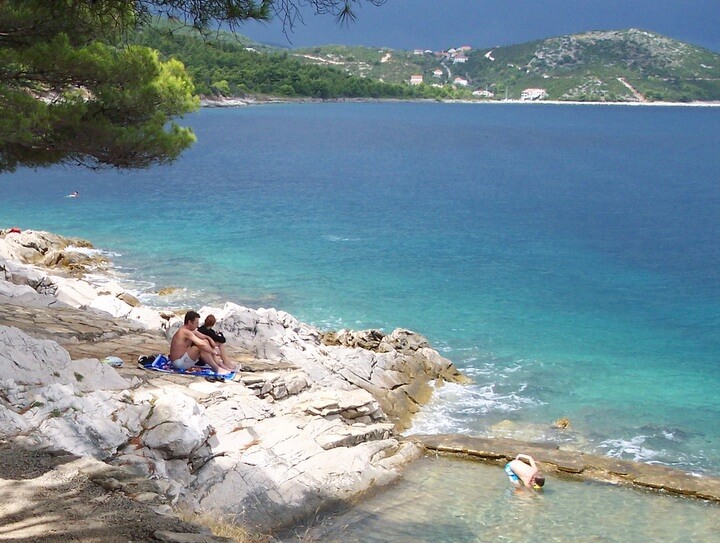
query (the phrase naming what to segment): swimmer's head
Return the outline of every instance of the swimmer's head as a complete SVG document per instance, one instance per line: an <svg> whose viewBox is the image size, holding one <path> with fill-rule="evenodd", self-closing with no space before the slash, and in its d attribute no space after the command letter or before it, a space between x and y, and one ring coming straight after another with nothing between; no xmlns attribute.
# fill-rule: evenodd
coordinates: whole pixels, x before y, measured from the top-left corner
<svg viewBox="0 0 720 543"><path fill-rule="evenodd" d="M545 480L544 476L539 473L533 477L532 485L535 490L538 490L545 485Z"/></svg>

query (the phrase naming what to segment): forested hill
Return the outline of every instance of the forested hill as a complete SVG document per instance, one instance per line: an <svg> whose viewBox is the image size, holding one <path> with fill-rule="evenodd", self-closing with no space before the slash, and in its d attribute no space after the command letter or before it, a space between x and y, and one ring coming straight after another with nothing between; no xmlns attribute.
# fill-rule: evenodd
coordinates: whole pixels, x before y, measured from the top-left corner
<svg viewBox="0 0 720 543"><path fill-rule="evenodd" d="M338 98L347 97L465 99L534 99L578 101L664 101L679 102L720 100L720 55L709 51L650 32L634 29L619 31L591 32L502 47L476 49L470 46L460 46L443 51L418 50L408 51L361 47L323 46L290 50L261 46L241 36L219 33L203 39L185 29L175 29L172 33L147 30L137 35L136 41L160 50L163 55L180 59L193 77L199 93L232 96L251 94L297 97Z"/></svg>
<svg viewBox="0 0 720 543"><path fill-rule="evenodd" d="M137 31L130 39L134 43L148 46L159 51L164 58L175 58L182 61L193 80L198 93L204 95L229 96L262 95L284 97L307 97L324 99L345 98L385 98L406 99L429 98L461 98L468 93L463 89L458 90L428 86L410 86L404 83L396 84L355 76L340 68L306 62L285 49L274 48L255 43L242 36L221 32L201 36L194 31L179 24L158 23Z"/></svg>

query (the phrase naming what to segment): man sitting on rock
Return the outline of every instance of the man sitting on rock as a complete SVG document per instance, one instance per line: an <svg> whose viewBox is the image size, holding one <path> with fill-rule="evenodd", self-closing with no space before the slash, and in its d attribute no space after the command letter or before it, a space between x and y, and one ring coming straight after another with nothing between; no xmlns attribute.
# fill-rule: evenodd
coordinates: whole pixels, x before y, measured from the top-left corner
<svg viewBox="0 0 720 543"><path fill-rule="evenodd" d="M174 368L185 370L195 365L200 359L207 364L219 375L227 375L230 371L222 367L222 361L215 353L215 348L212 344L212 340L197 331L201 315L192 310L187 312L184 318L184 324L173 336L170 347L170 359Z"/></svg>

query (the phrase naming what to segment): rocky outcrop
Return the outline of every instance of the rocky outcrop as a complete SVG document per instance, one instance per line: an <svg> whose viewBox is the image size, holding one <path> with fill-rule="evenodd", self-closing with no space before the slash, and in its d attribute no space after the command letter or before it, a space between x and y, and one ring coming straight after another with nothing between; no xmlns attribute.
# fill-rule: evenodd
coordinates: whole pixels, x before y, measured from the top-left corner
<svg viewBox="0 0 720 543"><path fill-rule="evenodd" d="M87 392L99 389L110 389L121 390L129 387L130 383L121 377L108 366L86 360L71 361L69 353L54 341L34 339L18 329L0 325L0 378L20 383L35 383L69 385L81 392Z"/></svg>
<svg viewBox="0 0 720 543"><path fill-rule="evenodd" d="M134 295L127 292L116 282L105 275L94 274L94 283L84 279L88 272L107 271L111 269L111 262L88 242L80 239L67 238L46 232L26 231L19 233L0 230L0 300L20 305L35 307L61 307L66 306L89 309L132 321L148 329L165 329L177 317L142 306Z"/></svg>
<svg viewBox="0 0 720 543"><path fill-rule="evenodd" d="M384 413L394 422L397 430L407 428L411 417L429 399L432 393L431 383L453 382L460 383L468 382L467 378L460 374L453 364L431 348L424 337L408 330L398 329L387 335L378 330L323 333L315 328L299 321L287 313L273 309L251 309L228 303L221 309L203 308L200 314L211 313L215 314L225 335L259 358L289 362L301 368L318 384L339 390L351 390L359 388L368 392L377 400Z"/></svg>
<svg viewBox="0 0 720 543"><path fill-rule="evenodd" d="M43 267L69 273L81 277L90 269L103 269L109 267L109 260L93 247L90 242L77 238L68 238L47 232L30 230L21 232L13 232L9 230L0 230L0 237L3 241L0 245L0 258Z"/></svg>
<svg viewBox="0 0 720 543"><path fill-rule="evenodd" d="M400 467L420 454L420 446L399 441L397 432L430 396L433 383L463 380L451 362L432 349L424 337L404 329L385 334L376 330L325 334L282 311L226 304L223 308L202 308L201 314L214 313L232 348L249 353L258 371L240 373L235 381L222 384L172 375L140 378L98 362L101 355L126 355L129 345L139 354L164 351L180 319L143 307L118 284L95 273L93 282L84 281L69 256L56 256L82 243L45 233L29 232L0 237L0 295L6 304L29 302L35 309L0 310L0 322L15 323L24 315L28 334L14 327L0 326L0 437L30 448L69 452L80 457L93 458L155 482L143 491L126 487L145 502L208 512L245 524L276 529L398 478ZM82 356L76 361L56 341ZM85 271L97 266L95 260L83 261ZM124 360L130 365L138 355L129 354Z"/></svg>
<svg viewBox="0 0 720 543"><path fill-rule="evenodd" d="M340 391L317 385L300 370L277 371L263 379L261 373L248 377L248 381L270 383L269 388L252 388L241 381L219 384L188 377L159 377L143 383L131 383L97 360L75 361L54 341L35 339L14 328L0 327L4 358L0 362L0 439L10 439L30 449L48 449L98 459L154 482L140 494L147 503L180 505L267 529L287 525L331 503L352 498L374 486L389 483L399 475L398 468L420 454L416 445L399 443L392 426L373 396L360 388Z"/></svg>
<svg viewBox="0 0 720 543"><path fill-rule="evenodd" d="M160 313L141 306L115 282L94 273L93 282L37 264L63 262L63 258L44 259L47 254L72 246L62 238L30 232L0 237L0 310L0 323L23 325L27 333L13 326L0 326L0 438L34 450L64 451L83 458L94 458L133 476L105 478L103 484L151 504L203 511L261 528L276 529L398 478L400 467L420 454L420 447L399 441L397 431L429 396L432 382L461 379L459 373L418 335L402 329L386 335L378 331L356 333L340 331L337 344L329 345L319 330L275 309L251 309L228 303L223 309L203 308L202 313L214 312L234 351L248 353L243 365L256 371L240 373L235 381L219 384L199 379L120 368L120 373L98 359L108 355L121 356L129 366L139 354L164 351L179 320L173 313ZM144 477L154 484L138 489L138 479ZM77 354L74 360L60 343Z"/></svg>

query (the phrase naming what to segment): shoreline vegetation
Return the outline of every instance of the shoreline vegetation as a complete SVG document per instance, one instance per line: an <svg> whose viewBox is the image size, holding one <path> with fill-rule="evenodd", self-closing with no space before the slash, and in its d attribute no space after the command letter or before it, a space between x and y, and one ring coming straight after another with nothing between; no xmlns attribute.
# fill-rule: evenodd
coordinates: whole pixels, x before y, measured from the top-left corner
<svg viewBox="0 0 720 543"><path fill-rule="evenodd" d="M115 280L112 263L88 242L47 232L0 230L0 457L23 460L0 463L0 493L13 494L0 507L0 517L18 538L35 536L52 543L75 537L103 537L107 543L119 543L143 537L180 542L182 533L201 533L204 541L229 541L208 534L207 527L235 541L270 541L270 536L253 535L279 532L337 505L349 503L398 479L404 466L430 451L503 464L521 451L532 450L544 470L555 475L646 488L720 503L720 478L695 476L667 467L635 463L559 449L555 446L461 436L404 436L415 414L442 382L469 383L453 364L435 351L422 336L400 328L388 334L378 330L323 332L277 309L252 309L228 303L222 308L201 308L201 315L213 312L241 369L232 381L219 383L185 375L152 372L134 365L138 356L165 351L185 309L162 311L143 306ZM121 367L113 367L105 356L123 359ZM49 513L36 521L38 509Z"/></svg>
<svg viewBox="0 0 720 543"><path fill-rule="evenodd" d="M201 36L175 22L158 20L153 30L145 29L132 36L133 42L159 51L162 57L181 61L191 77L197 93L208 97L276 96L289 101L363 99L484 103L491 102L596 103L711 103L720 100L719 54L648 31L635 29L589 32L500 47L488 47L464 45L440 51L421 49L407 51L381 47L329 45L288 49L257 43L242 35L219 32L211 36Z"/></svg>
<svg viewBox="0 0 720 543"><path fill-rule="evenodd" d="M200 105L204 108L242 107L255 105L323 103L327 104L340 103L436 103L486 105L492 104L533 105L601 106L680 107L720 107L720 101L672 102L655 101L635 102L629 101L607 102L549 100L473 100L451 99L411 99L389 98L338 98L328 99L304 97L293 98L276 96L240 96L234 97L200 96Z"/></svg>

